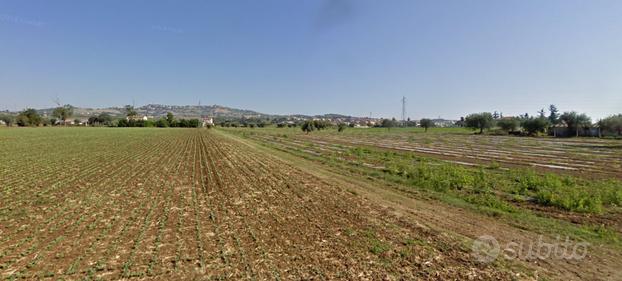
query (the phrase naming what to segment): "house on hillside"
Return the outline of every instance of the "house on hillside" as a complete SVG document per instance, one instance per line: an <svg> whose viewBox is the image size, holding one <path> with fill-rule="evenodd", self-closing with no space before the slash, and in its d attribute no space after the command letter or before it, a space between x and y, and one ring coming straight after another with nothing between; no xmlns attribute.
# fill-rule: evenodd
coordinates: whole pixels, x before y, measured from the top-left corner
<svg viewBox="0 0 622 281"><path fill-rule="evenodd" d="M131 118L129 116L127 117L126 118L127 121L133 120L135 121L140 120L147 121L149 118L146 116L140 117L138 116Z"/></svg>
<svg viewBox="0 0 622 281"><path fill-rule="evenodd" d="M212 117L206 116L202 116L202 126L205 127L210 127L214 125L214 122Z"/></svg>

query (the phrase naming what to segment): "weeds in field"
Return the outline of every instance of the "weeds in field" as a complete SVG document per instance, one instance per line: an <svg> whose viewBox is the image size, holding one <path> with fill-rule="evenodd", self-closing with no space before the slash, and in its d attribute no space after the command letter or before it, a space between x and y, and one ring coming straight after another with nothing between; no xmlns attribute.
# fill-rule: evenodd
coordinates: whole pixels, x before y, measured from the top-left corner
<svg viewBox="0 0 622 281"><path fill-rule="evenodd" d="M499 170L498 164L493 162L486 169L469 167L421 158L414 162L408 161L411 156L383 151L374 151L369 148L354 148L349 150L350 156L360 159L364 162L373 162L384 163L384 176L372 172L370 175L380 176L386 179L391 179L417 187L444 193L452 193L458 195L467 195L466 200L475 204L507 211L512 211L516 209L502 199L504 194L517 194L533 198L533 202L546 206L551 206L570 211L593 213L602 213L606 207L620 206L622 202L622 182L613 179L607 180L593 181L549 173L545 174L539 174L533 169L516 169L508 171Z"/></svg>
<svg viewBox="0 0 622 281"><path fill-rule="evenodd" d="M389 244L378 239L375 233L369 230L368 230L363 233L366 239L369 246L369 251L374 254L377 255L381 255L391 249L391 247Z"/></svg>
<svg viewBox="0 0 622 281"><path fill-rule="evenodd" d="M499 162L493 161L483 167L472 167L455 164L429 158L416 156L409 152L399 152L365 146L354 146L342 151L325 145L322 150L306 143L306 149L301 149L291 137L289 140L281 139L271 145L277 149L337 167L369 177L392 181L410 186L420 190L427 190L455 196L480 207L507 212L514 212L523 207L515 203L549 206L567 211L600 214L612 207L622 206L622 183L618 180L591 180L549 173L539 173L533 168L501 169ZM470 142L464 146L468 149L475 149ZM512 145L517 142L513 139L507 140ZM406 141L410 142L414 136L408 136ZM384 167L379 170L373 167Z"/></svg>

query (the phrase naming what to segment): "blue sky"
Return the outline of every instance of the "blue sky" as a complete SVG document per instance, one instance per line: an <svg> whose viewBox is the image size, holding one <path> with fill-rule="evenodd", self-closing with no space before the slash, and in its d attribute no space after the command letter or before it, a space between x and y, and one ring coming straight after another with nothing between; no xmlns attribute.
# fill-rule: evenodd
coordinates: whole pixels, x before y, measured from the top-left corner
<svg viewBox="0 0 622 281"><path fill-rule="evenodd" d="M401 115L401 96L407 97L407 115L412 118L431 117L457 118L468 113L497 110L509 115L533 113L553 102L562 110L575 110L587 113L597 119L622 110L622 1L523 0L513 1L316 0L178 1L56 1L0 0L0 109L18 110L28 106L39 108L53 106L53 98L78 106L98 107L153 103L176 104L217 104L279 114L300 113L307 114L340 113L360 116L397 117Z"/></svg>

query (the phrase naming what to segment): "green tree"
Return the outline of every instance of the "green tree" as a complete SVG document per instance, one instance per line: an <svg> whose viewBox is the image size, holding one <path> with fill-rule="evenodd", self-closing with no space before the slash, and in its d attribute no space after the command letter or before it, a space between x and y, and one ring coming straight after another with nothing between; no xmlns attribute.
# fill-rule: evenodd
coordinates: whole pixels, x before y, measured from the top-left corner
<svg viewBox="0 0 622 281"><path fill-rule="evenodd" d="M156 125L154 121L152 120L139 120L142 121L142 126L145 127L155 127Z"/></svg>
<svg viewBox="0 0 622 281"><path fill-rule="evenodd" d="M137 111L135 110L134 106L130 105L126 105L124 109L125 113L129 120L133 120L135 119L137 115Z"/></svg>
<svg viewBox="0 0 622 281"><path fill-rule="evenodd" d="M199 119L190 119L188 122L188 127L193 128L199 128L201 125L201 123Z"/></svg>
<svg viewBox="0 0 622 281"><path fill-rule="evenodd" d="M476 113L468 115L465 119L465 126L474 130L480 129L480 134L483 133L483 130L492 128L494 125L494 120L492 114L488 112L484 112L482 113Z"/></svg>
<svg viewBox="0 0 622 281"><path fill-rule="evenodd" d="M92 126L99 125L98 117L96 116L93 116L89 117L87 121L88 125Z"/></svg>
<svg viewBox="0 0 622 281"><path fill-rule="evenodd" d="M107 113L102 113L97 116L98 123L102 125L111 126L113 121L113 119L111 115Z"/></svg>
<svg viewBox="0 0 622 281"><path fill-rule="evenodd" d="M15 120L16 119L12 116L7 114L2 114L4 115L0 115L0 120L4 122L7 127L11 127Z"/></svg>
<svg viewBox="0 0 622 281"><path fill-rule="evenodd" d="M511 117L507 118L503 118L499 120L496 121L497 126L503 130L509 132L516 131L520 125L520 121L517 118Z"/></svg>
<svg viewBox="0 0 622 281"><path fill-rule="evenodd" d="M521 125L526 132L531 135L535 135L539 133L544 133L549 125L548 119L544 116L540 117L534 117L526 118L522 120Z"/></svg>
<svg viewBox="0 0 622 281"><path fill-rule="evenodd" d="M16 123L20 126L38 126L42 123L42 119L35 109L29 108L19 113L16 119Z"/></svg>
<svg viewBox="0 0 622 281"><path fill-rule="evenodd" d="M619 115L613 115L599 121L598 124L601 129L607 132L617 133L618 136L622 136L622 114L617 114Z"/></svg>
<svg viewBox="0 0 622 281"><path fill-rule="evenodd" d="M579 135L579 130L583 128L587 128L592 125L591 118L584 113L580 114L575 111L565 112L560 116L560 120L565 124L570 131L575 131L577 138Z"/></svg>
<svg viewBox="0 0 622 281"><path fill-rule="evenodd" d="M326 122L328 121L318 120L313 120L313 124L316 130L321 130L325 129L330 126L330 123Z"/></svg>
<svg viewBox="0 0 622 281"><path fill-rule="evenodd" d="M398 124L395 118L391 118L393 119L383 119L381 123L381 127L386 128L389 130L392 128L397 126Z"/></svg>
<svg viewBox="0 0 622 281"><path fill-rule="evenodd" d="M106 113L102 113L97 116L92 116L88 118L88 124L92 126L104 125L108 126L112 126L113 120L112 116Z"/></svg>
<svg viewBox="0 0 622 281"><path fill-rule="evenodd" d="M67 120L71 118L72 117L74 112L74 108L72 105L66 104L66 105L55 108L52 113L52 116L62 121L63 125L65 125Z"/></svg>
<svg viewBox="0 0 622 281"><path fill-rule="evenodd" d="M175 122L177 127L180 127L185 128L189 127L189 121L185 119L180 119Z"/></svg>
<svg viewBox="0 0 622 281"><path fill-rule="evenodd" d="M465 123L465 119L464 117L460 117L460 120L456 121L455 124L456 126L461 127L465 127L466 121Z"/></svg>
<svg viewBox="0 0 622 281"><path fill-rule="evenodd" d="M41 124L43 126L49 126L53 123L51 123L51 119L46 118L42 118L41 121L40 125Z"/></svg>
<svg viewBox="0 0 622 281"><path fill-rule="evenodd" d="M426 133L428 130L428 128L433 127L435 126L434 122L430 119L426 118L422 118L419 123L420 127L424 128Z"/></svg>
<svg viewBox="0 0 622 281"><path fill-rule="evenodd" d="M315 126L314 122L311 120L307 120L302 124L301 129L304 133L305 131L305 134L308 134L316 129Z"/></svg>
<svg viewBox="0 0 622 281"><path fill-rule="evenodd" d="M341 132L345 131L346 127L347 129L347 125L344 123L339 123L338 126L337 130L339 131L337 132Z"/></svg>
<svg viewBox="0 0 622 281"><path fill-rule="evenodd" d="M556 106L552 104L550 105L549 106L549 114L548 118L549 122L552 126L559 124L559 117L560 117L558 112L559 112Z"/></svg>
<svg viewBox="0 0 622 281"><path fill-rule="evenodd" d="M129 121L125 119L119 119L117 123L117 127L130 127Z"/></svg>
<svg viewBox="0 0 622 281"><path fill-rule="evenodd" d="M157 120L155 125L158 127L163 128L169 127L169 124L166 118L163 117Z"/></svg>
<svg viewBox="0 0 622 281"><path fill-rule="evenodd" d="M170 126L173 126L174 122L175 122L173 113L171 112L167 112L166 119L166 120Z"/></svg>

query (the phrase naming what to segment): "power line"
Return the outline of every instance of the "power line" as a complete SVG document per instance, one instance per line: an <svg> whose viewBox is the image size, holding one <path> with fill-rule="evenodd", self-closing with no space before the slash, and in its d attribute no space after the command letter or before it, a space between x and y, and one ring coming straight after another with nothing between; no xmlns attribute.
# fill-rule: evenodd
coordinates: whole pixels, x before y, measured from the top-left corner
<svg viewBox="0 0 622 281"><path fill-rule="evenodd" d="M402 118L401 118L404 123L406 120L406 99L403 95L402 102Z"/></svg>

